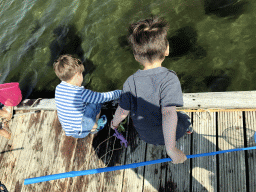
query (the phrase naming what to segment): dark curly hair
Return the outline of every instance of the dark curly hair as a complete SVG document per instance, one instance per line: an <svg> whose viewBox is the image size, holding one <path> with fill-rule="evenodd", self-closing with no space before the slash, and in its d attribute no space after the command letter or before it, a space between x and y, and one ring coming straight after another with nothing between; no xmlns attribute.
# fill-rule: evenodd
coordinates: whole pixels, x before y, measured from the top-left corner
<svg viewBox="0 0 256 192"><path fill-rule="evenodd" d="M133 53L137 61L143 64L147 62L151 63L156 60L160 60L164 59L165 55L165 52L169 43L167 39L167 34L168 26L167 22L163 19L157 17L153 17L149 19L141 20L136 23L131 24L129 28L129 33L128 40L132 48L133 52Z"/></svg>

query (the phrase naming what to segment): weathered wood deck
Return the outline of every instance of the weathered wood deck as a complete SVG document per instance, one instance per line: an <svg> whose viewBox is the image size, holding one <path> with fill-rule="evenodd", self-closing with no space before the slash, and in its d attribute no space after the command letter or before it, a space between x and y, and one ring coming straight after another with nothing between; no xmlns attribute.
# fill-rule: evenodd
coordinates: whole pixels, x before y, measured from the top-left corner
<svg viewBox="0 0 256 192"><path fill-rule="evenodd" d="M57 111L43 110L38 113L14 117L10 123L13 138L9 141L1 136L0 141L0 181L7 187L10 192L53 192L57 191L64 192L121 192L187 191L212 191L229 192L243 191L252 192L256 191L256 150L227 153L215 156L205 157L187 160L184 164L176 165L165 163L130 169L92 175L69 178L28 185L24 185L24 179L29 178L72 171L85 170L113 166L158 159L167 157L164 147L147 144L138 138L130 120L126 126L126 130L124 134L129 142L128 148L110 151L121 147L119 141L112 137L104 143L103 141L115 133L107 127L95 136L90 135L83 139L77 139L65 136L57 117ZM178 147L188 155L242 147L255 146L253 135L256 130L256 111L235 111L231 112L188 112L192 119L194 130L193 135L186 135L177 142ZM115 109L111 110L102 110L102 114L106 114L110 121ZM15 111L19 113L25 111Z"/></svg>

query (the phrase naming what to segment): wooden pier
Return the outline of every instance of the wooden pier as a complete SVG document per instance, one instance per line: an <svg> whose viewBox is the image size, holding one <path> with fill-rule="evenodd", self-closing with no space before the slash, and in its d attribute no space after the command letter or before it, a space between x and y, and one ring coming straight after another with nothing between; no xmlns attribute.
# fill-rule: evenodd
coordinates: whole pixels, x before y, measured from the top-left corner
<svg viewBox="0 0 256 192"><path fill-rule="evenodd" d="M14 116L10 123L10 129L12 133L12 139L8 140L2 137L0 139L0 180L10 192L143 192L173 191L182 192L198 191L243 192L256 192L256 150L227 153L213 156L191 159L182 164L175 165L170 162L111 172L56 180L28 185L24 185L24 179L72 171L77 171L149 161L167 157L165 147L148 144L139 139L130 119L125 126L126 130L123 134L129 142L128 148L122 147L119 141L112 136L114 131L109 129L109 125L95 136L90 135L83 139L77 139L65 136L57 117L57 113L54 107L53 100L43 100L31 108L21 105L14 109L16 114L41 109L38 113ZM184 99L184 108L178 110L185 110L192 120L194 131L193 135L186 135L177 142L177 147L187 155L244 147L255 146L253 136L256 130L256 113L254 103L249 106L241 105L237 107L234 100L235 110L230 107L221 108L215 104L217 109L208 109L213 107L205 107L201 100L188 94ZM114 108L102 109L102 114L106 114L109 122L115 112ZM191 98L197 106L190 107L186 103ZM30 105L35 101L28 101L26 105ZM255 101L252 96L248 103Z"/></svg>

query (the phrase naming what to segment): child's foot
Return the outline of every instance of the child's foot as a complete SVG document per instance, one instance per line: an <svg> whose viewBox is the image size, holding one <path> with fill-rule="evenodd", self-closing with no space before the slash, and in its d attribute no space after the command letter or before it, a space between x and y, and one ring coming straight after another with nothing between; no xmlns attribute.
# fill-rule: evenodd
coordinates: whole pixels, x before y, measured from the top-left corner
<svg viewBox="0 0 256 192"><path fill-rule="evenodd" d="M91 133L92 134L96 134L97 133L104 128L107 122L107 118L106 115L102 115L100 119L99 119L97 123L98 124L98 128L97 126L96 130L92 130Z"/></svg>
<svg viewBox="0 0 256 192"><path fill-rule="evenodd" d="M10 121L13 115L13 107L7 106L3 107L2 109L4 113L2 113L3 118L4 118L8 121Z"/></svg>
<svg viewBox="0 0 256 192"><path fill-rule="evenodd" d="M0 135L4 137L9 140L11 139L11 133L9 132L7 127L5 127L6 125L1 124Z"/></svg>

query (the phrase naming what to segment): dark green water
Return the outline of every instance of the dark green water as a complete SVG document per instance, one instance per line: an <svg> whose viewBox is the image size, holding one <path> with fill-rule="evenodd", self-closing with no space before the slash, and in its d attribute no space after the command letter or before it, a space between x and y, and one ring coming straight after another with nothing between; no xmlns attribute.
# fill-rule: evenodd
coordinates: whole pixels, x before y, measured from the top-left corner
<svg viewBox="0 0 256 192"><path fill-rule="evenodd" d="M256 26L255 22L256 16L256 1L240 1L235 4L213 11L215 4L211 10L205 8L207 2L203 0L145 0L141 1L113 0L19 0L1 0L0 5L0 74L0 83L19 82L24 98L53 97L56 85L60 83L52 68L52 63L58 55L68 53L77 55L84 61L87 74L85 76L83 85L87 88L97 91L103 92L122 88L124 81L137 70L142 68L134 59L125 37L129 23L135 22L142 18L147 18L153 15L163 17L171 24L167 35L173 50L168 58L161 65L177 72L182 85L183 92L232 91L255 90L256 86L253 82L256 78L255 64L256 60ZM232 0L226 0L222 6L226 4Z"/></svg>

